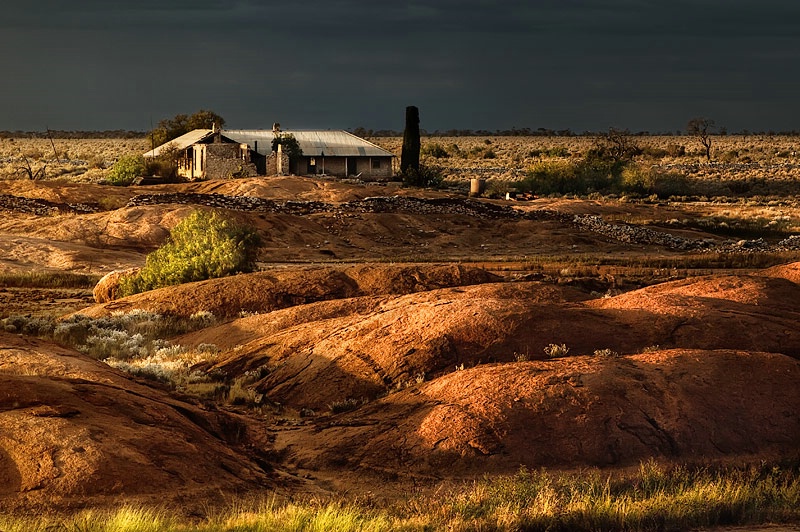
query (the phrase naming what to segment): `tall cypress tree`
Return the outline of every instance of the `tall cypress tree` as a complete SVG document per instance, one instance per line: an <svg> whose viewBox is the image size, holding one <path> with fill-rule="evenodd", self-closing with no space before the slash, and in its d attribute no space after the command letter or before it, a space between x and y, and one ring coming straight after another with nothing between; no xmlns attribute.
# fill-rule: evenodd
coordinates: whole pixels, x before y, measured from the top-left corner
<svg viewBox="0 0 800 532"><path fill-rule="evenodd" d="M419 116L419 109L415 106L407 106L405 116L405 128L401 156L400 171L405 182L410 185L416 186L420 186L419 163L421 143L420 141Z"/></svg>

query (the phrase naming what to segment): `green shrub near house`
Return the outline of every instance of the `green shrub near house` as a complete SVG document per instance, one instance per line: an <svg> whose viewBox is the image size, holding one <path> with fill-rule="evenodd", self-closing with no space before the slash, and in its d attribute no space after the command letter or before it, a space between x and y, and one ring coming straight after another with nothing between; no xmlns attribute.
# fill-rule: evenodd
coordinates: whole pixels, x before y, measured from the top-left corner
<svg viewBox="0 0 800 532"><path fill-rule="evenodd" d="M242 272L252 271L255 261L258 243L258 235L249 228L239 226L215 212L195 211L172 229L168 241L161 247L147 256L145 266L135 275L120 280L120 293L124 296L173 285L225 276Z"/></svg>
<svg viewBox="0 0 800 532"><path fill-rule="evenodd" d="M130 185L134 179L145 174L145 165L144 158L140 155L131 154L121 156L113 166L109 172L108 176L108 180L112 185L123 186Z"/></svg>

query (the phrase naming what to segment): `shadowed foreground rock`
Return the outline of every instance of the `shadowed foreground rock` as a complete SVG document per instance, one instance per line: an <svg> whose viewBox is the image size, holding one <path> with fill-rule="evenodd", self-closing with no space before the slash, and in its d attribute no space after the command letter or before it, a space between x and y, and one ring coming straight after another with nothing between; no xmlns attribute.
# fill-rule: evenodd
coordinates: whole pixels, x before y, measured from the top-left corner
<svg viewBox="0 0 800 532"><path fill-rule="evenodd" d="M195 506L228 494L277 484L266 471L237 450L248 438L257 438L244 421L233 415L210 411L171 398L166 394L142 385L103 364L48 343L0 333L0 505L0 509L19 507L63 507L140 501L157 503L173 501Z"/></svg>

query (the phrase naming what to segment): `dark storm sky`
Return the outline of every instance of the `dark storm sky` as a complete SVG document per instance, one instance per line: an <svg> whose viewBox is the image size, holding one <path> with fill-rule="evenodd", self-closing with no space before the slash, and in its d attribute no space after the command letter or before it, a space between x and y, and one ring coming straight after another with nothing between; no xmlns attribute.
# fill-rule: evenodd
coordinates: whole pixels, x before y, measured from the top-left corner
<svg viewBox="0 0 800 532"><path fill-rule="evenodd" d="M225 116L228 128L267 128L277 120L286 128L345 128L402 129L406 105L418 105L423 129L502 129L514 127L603 130L612 127L654 131L683 129L689 117L707 116L731 130L800 130L800 2L796 0L593 0L430 0L423 2L336 0L227 1L217 0L44 0L4 3L0 21L0 130L87 129L148 129L157 120L207 107Z"/></svg>

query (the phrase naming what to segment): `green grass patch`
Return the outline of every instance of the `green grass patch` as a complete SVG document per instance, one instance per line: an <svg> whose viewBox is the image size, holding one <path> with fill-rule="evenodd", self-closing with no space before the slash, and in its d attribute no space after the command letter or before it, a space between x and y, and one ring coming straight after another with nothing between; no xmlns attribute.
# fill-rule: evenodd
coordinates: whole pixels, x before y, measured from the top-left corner
<svg viewBox="0 0 800 532"><path fill-rule="evenodd" d="M0 274L0 287L19 288L92 288L96 285L100 278L99 276L74 273L70 272L27 272L25 273L12 273Z"/></svg>

